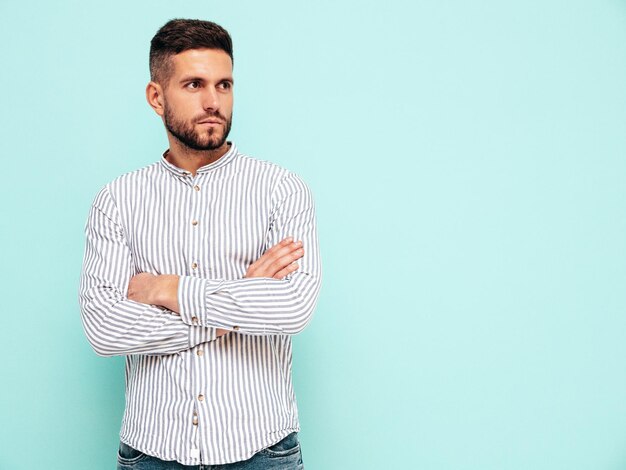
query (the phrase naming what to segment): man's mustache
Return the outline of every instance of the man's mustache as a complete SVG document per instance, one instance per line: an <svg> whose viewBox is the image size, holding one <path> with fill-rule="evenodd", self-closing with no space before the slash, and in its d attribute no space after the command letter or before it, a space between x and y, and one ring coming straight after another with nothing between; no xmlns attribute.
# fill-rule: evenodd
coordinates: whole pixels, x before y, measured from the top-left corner
<svg viewBox="0 0 626 470"><path fill-rule="evenodd" d="M218 120L223 123L227 122L226 121L226 118L220 114L219 113L215 113L215 114L204 116L196 120L196 123L198 123L211 120Z"/></svg>

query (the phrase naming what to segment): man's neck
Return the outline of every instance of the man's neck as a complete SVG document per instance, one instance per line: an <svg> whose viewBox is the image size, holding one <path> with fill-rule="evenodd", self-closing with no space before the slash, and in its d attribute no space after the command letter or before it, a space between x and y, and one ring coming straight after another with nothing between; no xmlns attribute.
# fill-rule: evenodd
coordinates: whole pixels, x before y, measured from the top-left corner
<svg viewBox="0 0 626 470"><path fill-rule="evenodd" d="M203 166L207 165L216 161L221 157L229 150L230 146L228 142L224 142L219 148L211 150L195 150L181 144L177 140L171 139L169 148L165 156L167 161L180 168L188 171L195 175L198 169Z"/></svg>

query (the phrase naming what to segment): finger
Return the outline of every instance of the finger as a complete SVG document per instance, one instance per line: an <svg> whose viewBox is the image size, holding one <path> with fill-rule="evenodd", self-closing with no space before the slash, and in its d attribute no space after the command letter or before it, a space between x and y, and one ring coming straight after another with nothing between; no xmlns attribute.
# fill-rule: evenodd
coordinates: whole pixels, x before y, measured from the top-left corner
<svg viewBox="0 0 626 470"><path fill-rule="evenodd" d="M302 244L301 240L281 246L274 247L259 258L256 263L258 263L255 269L265 272L278 260L301 248ZM272 274L281 269L294 259L279 266L276 266Z"/></svg>
<svg viewBox="0 0 626 470"><path fill-rule="evenodd" d="M272 277L278 272L286 267L295 261L303 257L304 253L303 248L299 248L275 260L269 267L270 273L270 277Z"/></svg>
<svg viewBox="0 0 626 470"><path fill-rule="evenodd" d="M248 271L252 270L253 272L257 269L262 265L267 262L268 257L270 257L278 251L282 247L288 246L293 240L293 237L290 236L285 238L265 251L263 255L258 259L249 265Z"/></svg>
<svg viewBox="0 0 626 470"><path fill-rule="evenodd" d="M278 251L285 247L289 246L293 241L293 237L290 236L285 238L265 251L263 255L248 267L254 270L264 269L271 260L273 256L277 254Z"/></svg>
<svg viewBox="0 0 626 470"><path fill-rule="evenodd" d="M293 241L293 237L289 236L280 241L276 244L269 248L264 254L273 253L277 251L286 246L289 246Z"/></svg>
<svg viewBox="0 0 626 470"><path fill-rule="evenodd" d="M298 264L294 262L281 270L273 276L276 279L282 279L289 274L295 271L299 268Z"/></svg>
<svg viewBox="0 0 626 470"><path fill-rule="evenodd" d="M269 268L272 272L271 275L279 271L290 264L304 256L304 248L300 247L290 251L280 253L280 257L277 256L272 262Z"/></svg>

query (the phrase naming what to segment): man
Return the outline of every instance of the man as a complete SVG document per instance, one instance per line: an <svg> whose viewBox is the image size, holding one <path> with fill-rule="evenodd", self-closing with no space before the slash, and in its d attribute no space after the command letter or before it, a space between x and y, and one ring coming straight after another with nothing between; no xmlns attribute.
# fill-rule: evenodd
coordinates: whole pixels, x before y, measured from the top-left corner
<svg viewBox="0 0 626 470"><path fill-rule="evenodd" d="M271 163L244 156L227 138L231 126L233 99L233 59L231 38L223 28L211 22L195 20L173 20L164 25L152 39L150 53L151 80L146 89L147 102L163 120L170 147L156 164L122 175L101 189L93 201L86 227L86 245L80 289L81 315L86 334L95 351L101 356L126 355L126 405L120 436L118 468L205 468L252 469L303 469L298 437L299 422L291 375L291 337L307 325L315 307L322 280L313 201L309 188L297 175Z"/></svg>

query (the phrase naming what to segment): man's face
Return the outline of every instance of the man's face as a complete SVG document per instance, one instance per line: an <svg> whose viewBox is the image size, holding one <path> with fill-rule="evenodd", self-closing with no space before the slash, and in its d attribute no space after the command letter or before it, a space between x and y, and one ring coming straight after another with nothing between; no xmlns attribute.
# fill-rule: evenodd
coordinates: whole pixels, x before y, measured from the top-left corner
<svg viewBox="0 0 626 470"><path fill-rule="evenodd" d="M215 150L225 143L231 127L233 99L232 61L225 51L213 49L191 49L178 54L172 57L173 73L164 91L163 100L164 113L163 118L167 130L184 145L195 150Z"/></svg>

